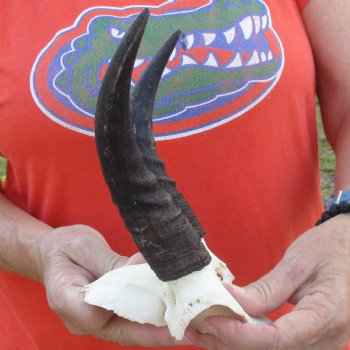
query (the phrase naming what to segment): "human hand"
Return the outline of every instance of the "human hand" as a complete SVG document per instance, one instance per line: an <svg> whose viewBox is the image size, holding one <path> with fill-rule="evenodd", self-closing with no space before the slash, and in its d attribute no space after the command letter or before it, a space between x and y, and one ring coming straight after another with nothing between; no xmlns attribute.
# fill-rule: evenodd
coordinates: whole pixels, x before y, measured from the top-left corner
<svg viewBox="0 0 350 350"><path fill-rule="evenodd" d="M130 258L121 256L112 251L102 236L97 231L87 226L75 225L54 229L38 240L35 246L38 258L37 265L45 287L49 306L57 313L71 333L77 335L87 334L110 341L126 345L135 344L145 346L167 346L175 344L175 340L171 337L167 328L148 325L142 325L119 317L112 312L84 303L83 287L95 280L110 270L129 264L144 262L141 254L136 254ZM195 335L194 331L188 330L187 335L188 339ZM176 342L177 345L189 345L188 340L181 342Z"/></svg>
<svg viewBox="0 0 350 350"><path fill-rule="evenodd" d="M288 301L296 306L293 310L269 325L261 324L243 324L237 321L218 317L208 318L205 323L207 334L199 337L200 344L209 349L223 350L228 349L250 349L327 350L343 350L349 340L350 334L350 216L344 215L339 215L334 218L300 236L289 248L280 263L269 273L256 282L244 288L228 286L228 288L247 313L253 316L261 316L273 311Z"/></svg>

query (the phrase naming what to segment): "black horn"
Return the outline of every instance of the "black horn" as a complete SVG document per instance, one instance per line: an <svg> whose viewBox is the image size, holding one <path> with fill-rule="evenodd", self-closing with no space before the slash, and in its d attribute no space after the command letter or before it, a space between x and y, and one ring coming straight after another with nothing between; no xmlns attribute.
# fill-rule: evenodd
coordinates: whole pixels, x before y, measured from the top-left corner
<svg viewBox="0 0 350 350"><path fill-rule="evenodd" d="M104 78L97 103L95 121L96 144L103 174L110 191L113 201L117 206L128 230L143 256L160 279L164 281L174 280L199 270L210 263L210 256L201 241L200 236L173 197L172 190L162 184L162 175L166 176L164 168L164 174L158 172L153 165L147 166L147 151L141 150L137 140L134 122L138 118L149 117L148 111L153 109L154 96L151 107L143 94L134 94L131 110L130 105L130 88L132 72L138 49L150 14L146 8L137 18L124 36L116 52L111 61ZM150 69L148 82L154 95L162 73L172 49L176 43L179 33L175 33L158 53L157 57L164 55L162 68ZM138 117L130 115L137 110ZM153 135L151 141L154 147ZM173 183L170 178L167 182Z"/></svg>
<svg viewBox="0 0 350 350"><path fill-rule="evenodd" d="M171 194L175 205L179 207L197 232L203 238L205 233L187 201L185 199L181 192L176 189L175 181L168 176L166 171L164 162L159 157L156 151L155 142L152 129L153 125L153 108L157 90L162 74L172 52L182 32L178 31L173 34L159 51L153 59L145 71L141 76L140 80L136 86L132 95L131 108L131 115L135 125L137 141L139 148L143 155L144 160L146 167L155 174L162 187Z"/></svg>

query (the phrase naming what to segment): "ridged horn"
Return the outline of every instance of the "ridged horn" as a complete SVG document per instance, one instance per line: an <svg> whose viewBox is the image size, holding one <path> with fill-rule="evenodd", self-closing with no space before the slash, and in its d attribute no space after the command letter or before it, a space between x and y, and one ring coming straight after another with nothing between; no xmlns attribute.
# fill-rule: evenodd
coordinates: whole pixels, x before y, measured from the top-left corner
<svg viewBox="0 0 350 350"><path fill-rule="evenodd" d="M166 170L164 162L159 157L156 150L152 129L153 123L153 110L157 89L163 72L171 54L182 32L178 31L173 34L159 51L141 76L140 80L136 86L132 95L131 106L131 115L135 124L137 141L139 148L143 155L144 161L147 168L155 174L159 182L164 189L171 194L175 205L179 207L202 239L205 233L193 211L181 192L176 189L175 181L168 176Z"/></svg>
<svg viewBox="0 0 350 350"><path fill-rule="evenodd" d="M202 243L198 234L181 210L175 205L171 194L164 189L159 182L156 175L145 165L143 155L138 146L130 112L130 88L132 72L137 53L149 16L149 12L146 8L137 18L124 36L106 72L98 98L95 119L95 126L96 146L103 174L110 191L113 201L117 206L126 225L140 251L160 280L166 281L178 279L192 272L200 270L210 262L210 255ZM156 75L153 79L151 74L149 84L153 80L160 80ZM141 104L145 102L141 99L133 103Z"/></svg>

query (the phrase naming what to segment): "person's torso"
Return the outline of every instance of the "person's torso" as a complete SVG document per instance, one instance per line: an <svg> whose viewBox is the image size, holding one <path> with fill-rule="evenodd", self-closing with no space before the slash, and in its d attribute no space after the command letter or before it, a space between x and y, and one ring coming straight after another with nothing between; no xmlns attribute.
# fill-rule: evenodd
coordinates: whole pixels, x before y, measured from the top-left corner
<svg viewBox="0 0 350 350"><path fill-rule="evenodd" d="M308 228L318 216L320 209L316 136L314 109L315 80L312 55L296 1L229 0L171 1L151 0L102 2L90 1L54 1L6 2L0 14L3 29L0 39L0 91L0 153L8 159L8 176L3 191L9 199L33 215L55 227L73 224L87 224L99 230L117 252L127 255L137 251L111 200L100 170L94 143L94 110L102 78L112 54L136 15L145 7L150 7L151 14L133 76L133 85L151 58L171 33L180 28L183 34L162 78L154 108L154 133L159 154L165 162L168 172L191 205L207 233L207 243L214 253L229 264L240 285L251 282L271 269L297 234ZM4 275L10 282L2 285L7 299L17 314L20 296L13 291L13 284L23 285L29 281L15 282L16 277ZM26 314L21 321L31 334L32 307L28 304ZM38 306L38 314L47 315L45 304ZM38 286L34 284L28 289L37 294ZM34 342L44 337L35 333Z"/></svg>

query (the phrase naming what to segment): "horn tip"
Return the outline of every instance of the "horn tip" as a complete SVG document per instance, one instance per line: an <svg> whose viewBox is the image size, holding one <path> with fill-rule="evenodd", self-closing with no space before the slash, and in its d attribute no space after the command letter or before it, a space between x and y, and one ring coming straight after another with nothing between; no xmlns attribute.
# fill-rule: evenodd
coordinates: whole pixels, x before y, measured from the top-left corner
<svg viewBox="0 0 350 350"><path fill-rule="evenodd" d="M150 14L149 8L146 7L141 13L140 16L143 17L144 17L148 19L148 18Z"/></svg>

